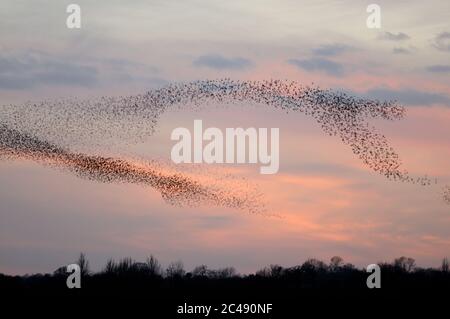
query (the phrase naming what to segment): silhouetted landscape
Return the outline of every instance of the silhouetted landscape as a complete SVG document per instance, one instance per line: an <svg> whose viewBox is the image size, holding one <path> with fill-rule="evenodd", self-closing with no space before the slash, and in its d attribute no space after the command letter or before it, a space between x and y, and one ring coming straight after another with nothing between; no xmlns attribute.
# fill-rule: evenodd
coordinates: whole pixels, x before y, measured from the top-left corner
<svg viewBox="0 0 450 319"><path fill-rule="evenodd" d="M410 301L422 298L433 298L437 302L447 296L450 288L450 275L448 259L444 258L441 265L435 268L419 268L413 258L401 257L391 262L379 263L381 271L381 289L369 289L366 284L367 277L371 274L364 269L359 269L335 255L328 263L315 259L309 259L300 265L287 268L277 265L271 265L251 274L241 275L232 267L213 270L204 265L197 266L192 271L186 271L181 261L171 263L164 269L155 257L151 256L144 262L137 262L128 257L118 261L109 260L102 270L94 273L90 271L88 261L82 253L76 263L80 266L81 276L81 289L67 289L66 280L70 273L66 273L66 267L61 267L50 274L39 274L19 276L0 275L0 284L3 291L7 291L10 297L96 297L158 300L173 303L200 300L204 302L219 303L232 301L253 302L279 302L295 304L292 300L324 300L336 302L344 301L361 302L384 301L389 302Z"/></svg>

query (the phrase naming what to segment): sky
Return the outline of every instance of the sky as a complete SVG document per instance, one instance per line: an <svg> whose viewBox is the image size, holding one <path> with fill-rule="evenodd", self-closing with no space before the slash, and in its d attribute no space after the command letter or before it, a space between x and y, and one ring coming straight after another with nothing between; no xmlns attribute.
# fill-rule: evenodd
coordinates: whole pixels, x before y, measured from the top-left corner
<svg viewBox="0 0 450 319"><path fill-rule="evenodd" d="M27 102L73 97L84 98L138 94L173 82L225 78L244 80L285 79L351 93L359 96L399 101L407 110L405 119L394 122L372 121L399 153L406 168L413 174L435 177L443 184L450 184L450 3L446 1L378 1L381 11L381 29L369 29L366 25L368 1L231 0L227 1L173 0L136 1L35 1L5 0L0 3L0 105L13 105ZM389 181L364 166L338 138L325 135L317 124L300 114L287 114L269 108L241 104L232 106L210 105L193 112L187 109L173 110L162 115L155 134L136 145L120 145L117 153L170 161L171 131L177 127L192 127L194 119L202 119L206 127L280 127L280 171L274 175L259 175L259 165L207 167L213 171L230 170L239 178L244 177L262 193L268 214L251 214L234 209L210 206L180 207L167 204L154 189L137 185L98 183L28 161L0 160L0 272L15 274L50 272L75 260L80 252L85 252L94 270L99 270L109 258L131 257L142 261L152 253L165 265L174 260L182 260L188 270L201 263L213 268L233 266L242 272L252 272L270 264L295 265L313 257L327 261L335 254L360 267L401 256L412 256L421 267L437 266L450 252L450 206L443 203L438 186L428 188ZM81 6L81 29L68 29L66 8L72 2Z"/></svg>

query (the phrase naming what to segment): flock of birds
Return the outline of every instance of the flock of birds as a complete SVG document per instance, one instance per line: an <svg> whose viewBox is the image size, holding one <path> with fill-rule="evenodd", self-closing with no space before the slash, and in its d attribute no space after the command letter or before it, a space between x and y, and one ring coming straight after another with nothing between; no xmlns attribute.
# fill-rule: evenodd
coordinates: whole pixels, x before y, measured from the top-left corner
<svg viewBox="0 0 450 319"><path fill-rule="evenodd" d="M450 205L450 186L445 186L444 188L443 197L445 202Z"/></svg>
<svg viewBox="0 0 450 319"><path fill-rule="evenodd" d="M157 161L140 161L71 152L63 148L8 127L0 123L0 158L31 160L50 167L59 168L73 173L78 177L105 183L131 183L150 186L157 190L167 202L176 205L183 205L194 206L200 203L240 209L253 213L262 212L262 207L258 201L246 192L234 193L220 187L213 183L205 184L179 172L169 170Z"/></svg>
<svg viewBox="0 0 450 319"><path fill-rule="evenodd" d="M105 97L84 100L74 99L57 100L0 107L0 157L28 159L72 172L81 177L102 182L124 182L148 185L158 190L167 201L174 204L187 204L210 203L220 206L232 207L255 212L259 210L256 197L250 193L238 194L229 190L196 181L180 172L172 174L164 173L154 161L147 162L144 167L122 158L109 157L102 154L106 147L114 147L118 140L122 143L135 143L153 134L161 114L172 107L197 108L210 102L217 104L249 102L277 108L287 112L300 112L314 119L327 134L339 137L365 165L389 179L426 186L436 182L427 177L413 177L403 168L399 156L389 144L385 136L379 133L369 123L370 118L393 120L402 119L406 110L395 102L373 100L351 96L346 93L306 86L293 82L275 80L259 81L238 81L227 79L219 79L170 84L143 94L123 97ZM444 191L444 200L450 204L450 188L446 187Z"/></svg>

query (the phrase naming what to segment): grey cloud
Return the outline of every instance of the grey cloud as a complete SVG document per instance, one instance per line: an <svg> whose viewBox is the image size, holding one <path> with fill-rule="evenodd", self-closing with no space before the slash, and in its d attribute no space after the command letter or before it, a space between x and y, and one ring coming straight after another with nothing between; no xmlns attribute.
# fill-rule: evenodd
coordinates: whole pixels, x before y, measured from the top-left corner
<svg viewBox="0 0 450 319"><path fill-rule="evenodd" d="M450 107L450 97L444 94L438 93L433 93L411 89L404 89L398 90L383 88L376 88L368 91L367 94L368 97L383 100L396 100L407 105L414 106L424 105L426 106L436 104L442 104Z"/></svg>
<svg viewBox="0 0 450 319"><path fill-rule="evenodd" d="M443 51L450 52L450 32L443 32L435 36L433 42L433 46L437 49L441 51Z"/></svg>
<svg viewBox="0 0 450 319"><path fill-rule="evenodd" d="M159 75L160 71L158 68L142 63L119 58L101 58L86 56L58 56L39 51L27 51L8 54L0 54L0 89L10 89L15 90L28 89L43 85L88 87L121 83L134 84L140 84L151 87L159 87L165 84L167 81Z"/></svg>
<svg viewBox="0 0 450 319"><path fill-rule="evenodd" d="M410 54L412 53L411 50L401 47L397 47L393 49L393 53L396 54Z"/></svg>
<svg viewBox="0 0 450 319"><path fill-rule="evenodd" d="M230 69L235 70L244 69L250 67L252 64L250 60L241 57L227 58L220 55L205 55L198 57L195 61L194 59L193 65L197 67L205 67L222 70L225 69Z"/></svg>
<svg viewBox="0 0 450 319"><path fill-rule="evenodd" d="M89 86L97 82L97 69L91 66L69 61L65 61L43 53L32 52L18 55L0 55L0 89L25 89L44 84L57 85L66 85Z"/></svg>
<svg viewBox="0 0 450 319"><path fill-rule="evenodd" d="M331 44L323 45L312 50L312 51L315 55L324 56L335 56L348 51L354 50L356 49L346 44L334 43L336 44Z"/></svg>
<svg viewBox="0 0 450 319"><path fill-rule="evenodd" d="M435 73L449 73L450 71L450 65L431 65L431 66L426 67L427 71Z"/></svg>
<svg viewBox="0 0 450 319"><path fill-rule="evenodd" d="M317 71L321 71L333 76L338 76L343 75L344 69L342 65L334 61L322 58L311 58L309 59L305 59L301 60L297 59L292 59L288 60L288 64L289 63L307 71L312 72Z"/></svg>
<svg viewBox="0 0 450 319"><path fill-rule="evenodd" d="M385 32L379 36L379 39L391 41L402 41L410 39L410 36L402 32L397 33L397 34L389 32Z"/></svg>

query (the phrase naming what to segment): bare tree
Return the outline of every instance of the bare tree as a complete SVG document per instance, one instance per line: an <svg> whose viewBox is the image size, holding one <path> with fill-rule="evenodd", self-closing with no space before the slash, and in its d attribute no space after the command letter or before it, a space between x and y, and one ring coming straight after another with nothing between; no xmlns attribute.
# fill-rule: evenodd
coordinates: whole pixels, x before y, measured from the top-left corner
<svg viewBox="0 0 450 319"><path fill-rule="evenodd" d="M193 271L192 272L192 276L197 277L207 277L209 271L206 265L201 265L196 267L195 267Z"/></svg>
<svg viewBox="0 0 450 319"><path fill-rule="evenodd" d="M269 267L265 267L261 269L256 272L257 277L258 276L265 277L270 277L271 275L271 271Z"/></svg>
<svg viewBox="0 0 450 319"><path fill-rule="evenodd" d="M227 267L225 268L219 269L215 271L214 272L216 278L220 278L222 279L227 278L231 278L235 276L236 276L236 272L235 268L231 267Z"/></svg>
<svg viewBox="0 0 450 319"><path fill-rule="evenodd" d="M403 256L394 260L394 266L398 268L407 272L410 272L414 270L415 266L415 259Z"/></svg>
<svg viewBox="0 0 450 319"><path fill-rule="evenodd" d="M239 276L239 275L234 267L227 267L223 269L222 268L222 272L223 278L230 278L234 277Z"/></svg>
<svg viewBox="0 0 450 319"><path fill-rule="evenodd" d="M183 277L185 274L184 266L182 262L181 261L178 261L170 263L166 270L166 276L170 278L181 277Z"/></svg>
<svg viewBox="0 0 450 319"><path fill-rule="evenodd" d="M107 274L112 274L116 272L117 270L117 264L113 259L109 259L106 264L104 268L103 272Z"/></svg>
<svg viewBox="0 0 450 319"><path fill-rule="evenodd" d="M80 253L80 255L77 262L76 262L80 268L80 272L82 276L90 275L88 274L90 273L89 266L89 262L86 258L84 254L85 253Z"/></svg>
<svg viewBox="0 0 450 319"><path fill-rule="evenodd" d="M314 258L311 258L307 260L302 264L301 269L303 271L322 271L327 269L327 265L323 262L319 260Z"/></svg>
<svg viewBox="0 0 450 319"><path fill-rule="evenodd" d="M344 259L338 256L335 256L330 259L330 269L334 271L342 267Z"/></svg>
<svg viewBox="0 0 450 319"><path fill-rule="evenodd" d="M282 266L278 265L271 264L270 267L270 273L271 277L281 277L282 273L283 275L284 270Z"/></svg>
<svg viewBox="0 0 450 319"><path fill-rule="evenodd" d="M117 272L122 273L126 273L132 271L133 266L134 262L132 258L130 257L125 257L127 258L123 258L118 262L117 267Z"/></svg>
<svg viewBox="0 0 450 319"><path fill-rule="evenodd" d="M147 259L146 265L147 263L148 270L151 275L162 275L162 268L158 260L152 255Z"/></svg>
<svg viewBox="0 0 450 319"><path fill-rule="evenodd" d="M264 277L272 277L276 278L280 277L284 274L285 270L282 266L275 264L271 264L269 267L265 267L262 269L256 272L256 275Z"/></svg>
<svg viewBox="0 0 450 319"><path fill-rule="evenodd" d="M447 258L445 258L442 260L441 271L445 272L448 272L449 270L449 262Z"/></svg>

